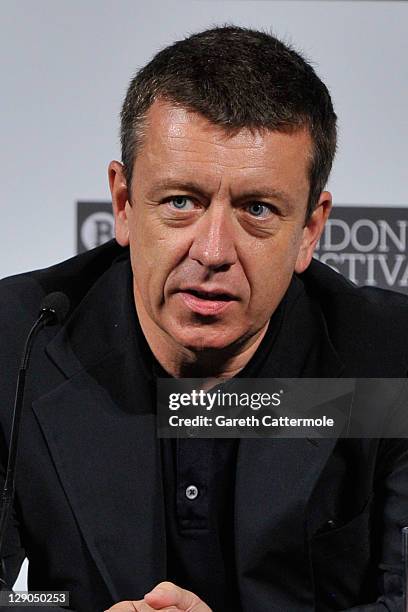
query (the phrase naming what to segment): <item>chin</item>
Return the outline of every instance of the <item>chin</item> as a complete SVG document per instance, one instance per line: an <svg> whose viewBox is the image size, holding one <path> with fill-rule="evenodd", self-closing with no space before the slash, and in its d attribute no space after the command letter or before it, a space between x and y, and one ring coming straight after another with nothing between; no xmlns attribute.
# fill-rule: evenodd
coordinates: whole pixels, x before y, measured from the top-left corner
<svg viewBox="0 0 408 612"><path fill-rule="evenodd" d="M188 330L184 328L183 329L171 334L174 340L185 348L195 352L199 352L225 349L236 341L238 338L230 333L224 333L221 331L211 331L205 328Z"/></svg>

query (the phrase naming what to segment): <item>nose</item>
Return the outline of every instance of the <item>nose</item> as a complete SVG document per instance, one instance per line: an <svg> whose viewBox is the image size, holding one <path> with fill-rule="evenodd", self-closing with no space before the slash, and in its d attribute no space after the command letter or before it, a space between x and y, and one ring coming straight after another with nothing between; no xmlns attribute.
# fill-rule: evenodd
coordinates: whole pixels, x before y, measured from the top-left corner
<svg viewBox="0 0 408 612"><path fill-rule="evenodd" d="M212 202L196 225L196 231L193 242L190 248L189 255L191 258L207 268L215 270L225 271L237 261L237 254L235 246L234 227L232 215L232 211L229 206L219 203Z"/></svg>

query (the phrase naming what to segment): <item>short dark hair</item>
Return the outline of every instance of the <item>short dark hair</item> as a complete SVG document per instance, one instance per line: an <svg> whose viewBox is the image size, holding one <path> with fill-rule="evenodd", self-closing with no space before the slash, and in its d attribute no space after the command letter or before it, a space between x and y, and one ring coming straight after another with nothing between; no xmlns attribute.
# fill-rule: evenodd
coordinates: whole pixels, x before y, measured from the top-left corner
<svg viewBox="0 0 408 612"><path fill-rule="evenodd" d="M201 114L213 123L233 132L240 129L290 131L302 128L309 129L313 144L312 158L309 169L310 188L306 216L311 214L329 177L336 149L336 117L329 92L312 67L298 52L269 33L236 26L223 26L203 31L176 42L157 53L150 62L137 73L130 83L121 112L121 133L122 159L127 184L131 188L132 172L137 150L142 145L144 118L155 99L164 99Z"/></svg>

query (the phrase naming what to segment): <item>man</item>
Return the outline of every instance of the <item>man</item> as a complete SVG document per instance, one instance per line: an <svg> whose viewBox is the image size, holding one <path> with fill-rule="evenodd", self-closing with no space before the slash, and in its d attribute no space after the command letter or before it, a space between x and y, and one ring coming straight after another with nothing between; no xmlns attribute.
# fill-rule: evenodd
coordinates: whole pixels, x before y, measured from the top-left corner
<svg viewBox="0 0 408 612"><path fill-rule="evenodd" d="M302 57L267 33L226 26L196 34L161 51L131 82L122 111L122 162L111 162L109 169L117 241L48 269L4 280L2 286L2 424L5 458L17 364L25 338L44 295L58 289L69 295L72 310L65 324L46 327L37 340L27 384L14 514L9 528L6 556L11 584L25 552L29 559L29 589L69 590L74 610L147 610L275 612L317 610L402 611L402 573L400 531L408 519L408 443L403 439L199 439L157 440L155 425L155 382L157 377L231 378L236 377L407 377L407 299L391 293L359 289L322 264L310 261L330 211L332 198L325 188L336 148L336 118L327 89Z"/></svg>

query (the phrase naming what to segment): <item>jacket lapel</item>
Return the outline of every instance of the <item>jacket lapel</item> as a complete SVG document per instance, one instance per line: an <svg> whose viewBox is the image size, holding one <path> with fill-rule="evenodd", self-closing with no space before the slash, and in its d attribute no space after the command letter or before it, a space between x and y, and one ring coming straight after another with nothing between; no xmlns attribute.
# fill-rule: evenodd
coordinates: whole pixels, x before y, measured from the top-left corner
<svg viewBox="0 0 408 612"><path fill-rule="evenodd" d="M308 502L319 477L338 439L274 438L260 439L241 439L238 452L235 495L235 540L237 569L243 609L261 610L267 600L270 612L285 610L310 610L313 606L313 578L309 561L307 522ZM295 277L288 292L283 323L269 357L258 376L262 378L294 378L298 377L319 378L340 376L343 366L330 341L322 314L305 293L300 280ZM295 398L303 385L299 379Z"/></svg>
<svg viewBox="0 0 408 612"><path fill-rule="evenodd" d="M158 582L164 579L166 566L164 518L160 449L156 435L156 423L150 400L151 388L144 374L135 342L136 317L133 308L129 262L118 262L98 281L60 332L47 347L49 357L66 378L64 382L34 402L33 409L41 427L63 488L89 550L114 600L140 598Z"/></svg>

